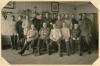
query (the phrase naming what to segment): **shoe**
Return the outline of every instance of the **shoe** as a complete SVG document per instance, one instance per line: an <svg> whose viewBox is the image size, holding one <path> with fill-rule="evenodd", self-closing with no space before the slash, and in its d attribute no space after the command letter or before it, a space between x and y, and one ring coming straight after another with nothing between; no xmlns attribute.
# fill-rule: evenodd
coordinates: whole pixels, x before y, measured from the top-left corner
<svg viewBox="0 0 100 66"><path fill-rule="evenodd" d="M67 55L70 56L69 52Z"/></svg>
<svg viewBox="0 0 100 66"><path fill-rule="evenodd" d="M19 55L20 53L21 57L23 53L22 52L18 52Z"/></svg>
<svg viewBox="0 0 100 66"><path fill-rule="evenodd" d="M91 54L91 51L89 51L88 54Z"/></svg>
<svg viewBox="0 0 100 66"><path fill-rule="evenodd" d="M64 55L60 54L58 55L61 57Z"/></svg>
<svg viewBox="0 0 100 66"><path fill-rule="evenodd" d="M84 54L80 53L79 55L82 56Z"/></svg>

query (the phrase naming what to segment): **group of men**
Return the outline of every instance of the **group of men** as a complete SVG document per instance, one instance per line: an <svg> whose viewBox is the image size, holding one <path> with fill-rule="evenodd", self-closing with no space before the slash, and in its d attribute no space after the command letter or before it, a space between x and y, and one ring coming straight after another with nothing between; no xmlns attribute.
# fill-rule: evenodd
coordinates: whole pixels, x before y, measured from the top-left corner
<svg viewBox="0 0 100 66"><path fill-rule="evenodd" d="M26 49L27 51L27 48L31 45L32 50L33 48L33 53L35 53L35 52L39 55L41 55L41 52L44 51L40 49L45 48L48 54L51 55L52 53L52 47L54 46L53 44L59 45L57 46L59 55L61 56L63 55L62 52L63 49L62 44L64 44L65 49L68 56L75 53L78 49L80 57L82 54L83 56L83 42L81 41L85 40L85 45L86 43L87 48L86 48L89 54L91 53L91 43L90 45L91 39L91 26L88 24L90 24L89 20L86 16L85 14L84 17L82 20L78 19L80 20L75 20L74 16L72 16L72 21L68 20L68 15L65 15L66 18L62 20L61 20L58 15L58 19L54 21L56 22L55 23L53 22L47 22L51 19L48 19L46 16L44 20L42 20L42 16L38 14L32 21L32 23L29 22L29 17L27 16L25 16L25 19L21 16L18 17L18 22L17 20L15 27L16 25L16 29L17 33L16 35L12 35L11 37L12 41L12 45L13 49L17 49L19 48L18 46L19 44L21 49L19 53L21 55L25 54L24 53ZM13 15L12 17L12 21L14 21L15 17ZM43 47L44 44L47 47ZM17 36L18 38L15 37ZM79 17L80 19L80 16ZM60 26L62 27L59 27Z"/></svg>

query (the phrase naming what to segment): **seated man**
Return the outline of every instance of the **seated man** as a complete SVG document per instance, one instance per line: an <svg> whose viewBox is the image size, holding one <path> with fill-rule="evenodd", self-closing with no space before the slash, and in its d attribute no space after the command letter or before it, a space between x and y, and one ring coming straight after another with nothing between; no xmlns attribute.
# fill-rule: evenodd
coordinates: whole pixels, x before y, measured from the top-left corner
<svg viewBox="0 0 100 66"><path fill-rule="evenodd" d="M66 43L66 47L68 55L69 57L70 53L70 45L69 41L70 37L70 28L69 30L68 25L67 27L65 23L63 23L63 26L61 30L62 34L62 38L65 43Z"/></svg>
<svg viewBox="0 0 100 66"><path fill-rule="evenodd" d="M27 34L27 37L25 41L25 44L19 53L20 54L22 55L24 53L27 48L27 46L28 48L30 44L34 44L34 42L38 37L38 32L35 28L33 24L32 24L30 29Z"/></svg>
<svg viewBox="0 0 100 66"><path fill-rule="evenodd" d="M80 35L81 31L78 24L74 24L74 27L71 31L71 40L72 44L71 42L72 46L72 50L74 54L78 47L80 55L82 55L81 47L80 38L81 36Z"/></svg>
<svg viewBox="0 0 100 66"><path fill-rule="evenodd" d="M49 40L49 33L50 33L50 31L49 28L47 28L47 24L46 23L43 23L43 28L42 28L39 30L39 35L40 35L39 40L38 41L37 49L38 49L38 55L40 55L40 47L43 45L43 43L46 43L47 49L48 50L48 40ZM41 43L42 43L42 44Z"/></svg>
<svg viewBox="0 0 100 66"><path fill-rule="evenodd" d="M61 46L60 46L60 39L61 39L61 30L57 28L55 24L53 24L53 29L51 29L50 38L51 40L49 45L51 45L53 42L56 42L58 46L58 49L59 49L59 54L60 56L63 56L61 55ZM51 54L49 49L49 54ZM50 47L50 46L49 46Z"/></svg>

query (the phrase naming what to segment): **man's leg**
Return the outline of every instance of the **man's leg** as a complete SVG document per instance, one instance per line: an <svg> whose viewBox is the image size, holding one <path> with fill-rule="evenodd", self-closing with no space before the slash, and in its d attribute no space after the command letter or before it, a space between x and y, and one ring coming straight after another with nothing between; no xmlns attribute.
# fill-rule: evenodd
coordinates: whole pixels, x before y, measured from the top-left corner
<svg viewBox="0 0 100 66"><path fill-rule="evenodd" d="M20 54L22 55L25 51L31 42L30 40L30 42L26 42L24 46L19 53Z"/></svg>
<svg viewBox="0 0 100 66"><path fill-rule="evenodd" d="M58 48L58 52L60 56L61 57L62 57L61 48L60 40L58 41L57 42Z"/></svg>
<svg viewBox="0 0 100 66"><path fill-rule="evenodd" d="M49 55L53 54L51 52L51 48L53 41L51 39L48 47L48 49Z"/></svg>
<svg viewBox="0 0 100 66"><path fill-rule="evenodd" d="M45 41L46 43L47 48L46 46L47 50L47 53L50 55L49 51L50 52L49 48L50 50L49 46L49 42L47 38Z"/></svg>
<svg viewBox="0 0 100 66"><path fill-rule="evenodd" d="M88 54L91 54L91 40L88 36L84 39L86 39L87 47Z"/></svg>
<svg viewBox="0 0 100 66"><path fill-rule="evenodd" d="M14 36L12 34L11 39L11 45L12 49L15 49L14 40Z"/></svg>
<svg viewBox="0 0 100 66"><path fill-rule="evenodd" d="M17 35L14 36L14 41L15 49L18 50L17 38Z"/></svg>
<svg viewBox="0 0 100 66"><path fill-rule="evenodd" d="M81 55L82 57L83 53L82 45L81 40L82 42L81 38L78 40L77 41L79 53L80 57Z"/></svg>
<svg viewBox="0 0 100 66"><path fill-rule="evenodd" d="M67 54L69 57L70 53L70 48L69 41L65 41L66 45Z"/></svg>
<svg viewBox="0 0 100 66"><path fill-rule="evenodd" d="M76 44L75 40L72 39L72 52L74 55L75 51L75 42Z"/></svg>
<svg viewBox="0 0 100 66"><path fill-rule="evenodd" d="M39 56L40 54L40 50L41 46L40 46L43 40L39 38L38 41L37 46L37 50Z"/></svg>
<svg viewBox="0 0 100 66"><path fill-rule="evenodd" d="M34 48L35 40L32 40L31 43L31 47L33 51L34 54Z"/></svg>

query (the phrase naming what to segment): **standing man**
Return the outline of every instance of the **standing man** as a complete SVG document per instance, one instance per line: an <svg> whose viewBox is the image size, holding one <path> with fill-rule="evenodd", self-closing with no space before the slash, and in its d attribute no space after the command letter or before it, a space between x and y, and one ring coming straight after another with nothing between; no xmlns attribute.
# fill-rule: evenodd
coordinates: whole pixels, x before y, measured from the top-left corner
<svg viewBox="0 0 100 66"><path fill-rule="evenodd" d="M24 37L22 25L23 21L22 20L22 16L19 16L18 19L16 26L19 39L18 38L18 42L21 48L23 47L23 42L24 40L23 39Z"/></svg>
<svg viewBox="0 0 100 66"><path fill-rule="evenodd" d="M70 38L70 30L68 26L67 27L65 23L63 23L61 31L62 33L62 38L66 45L67 54L69 57L70 53L70 40L69 42Z"/></svg>
<svg viewBox="0 0 100 66"><path fill-rule="evenodd" d="M11 36L12 45L12 49L14 49L18 50L17 37L18 37L16 29L16 25L15 16L13 14L11 17L10 28L11 26L10 31L12 33Z"/></svg>
<svg viewBox="0 0 100 66"><path fill-rule="evenodd" d="M78 50L76 49L79 49L79 54L81 57L82 53L82 44L80 42L81 35L81 31L79 27L79 24L74 24L74 27L71 31L71 42L72 46L71 44L72 48L72 52L74 53Z"/></svg>
<svg viewBox="0 0 100 66"><path fill-rule="evenodd" d="M34 25L38 31L41 29L43 23L42 16L41 14L37 14L36 16L32 21Z"/></svg>
<svg viewBox="0 0 100 66"><path fill-rule="evenodd" d="M83 39L84 39L87 46L86 47L88 48L86 48L88 52L88 54L91 54L91 36L92 38L91 29L92 31L91 26L91 21L89 18L88 19L86 14L83 14L82 22L81 20L80 23L80 28L82 32L81 33Z"/></svg>
<svg viewBox="0 0 100 66"><path fill-rule="evenodd" d="M43 20L43 22L47 23L47 26L50 27L51 17L50 19L50 14L49 13L45 13Z"/></svg>

